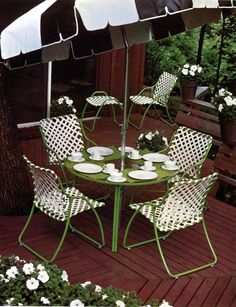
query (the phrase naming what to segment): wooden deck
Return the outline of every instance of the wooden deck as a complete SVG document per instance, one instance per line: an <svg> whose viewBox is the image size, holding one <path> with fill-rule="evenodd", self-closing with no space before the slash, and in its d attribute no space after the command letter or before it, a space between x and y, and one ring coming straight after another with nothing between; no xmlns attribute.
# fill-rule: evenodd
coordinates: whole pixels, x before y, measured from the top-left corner
<svg viewBox="0 0 236 307"><path fill-rule="evenodd" d="M106 207L98 209L105 229L106 245L102 250L71 234L68 235L56 263L60 267L66 270L72 283L89 280L102 286L111 285L129 290L135 290L140 298L146 301L152 298L161 300L165 299L174 306L203 306L210 307L217 306L221 307L236 306L236 298L235 293L236 285L235 232L236 208L209 197L208 201L210 208L205 214L209 235L218 257L218 262L215 267L204 270L176 280L171 279L164 270L160 257L154 244L148 245L128 251L122 248L123 231L131 212L128 207L123 210L122 215L118 253L111 253L111 240L113 201L112 197L106 201ZM163 247L172 270L178 270L185 269L209 260L209 255L200 225L195 226L175 233L163 242ZM62 228L60 223L50 220L38 211L34 217L34 222L26 238L34 247L39 249L45 255L49 255L55 245ZM25 259L30 259L34 257L18 244L17 238L26 218L25 216L15 217L1 216L0 221L0 236L1 244L0 251L1 255L15 254ZM96 131L93 136L98 145L119 145L121 137L119 128L111 123L111 119L100 119L97 125ZM45 165L46 155L40 139L22 140L22 150L29 158L40 165ZM143 238L149 238L152 234L152 227L141 217L134 226L131 236L138 239ZM149 118L145 123L144 131L157 129L162 130L167 137L171 136L172 130L161 122ZM84 217L78 216L81 229L87 230L96 235L94 220L89 213L84 213ZM127 145L134 145L133 141L141 133L130 127L127 134ZM88 188L84 192L91 196L100 195L105 187L98 185L92 191ZM207 161L203 171L205 175L212 171L212 161Z"/></svg>

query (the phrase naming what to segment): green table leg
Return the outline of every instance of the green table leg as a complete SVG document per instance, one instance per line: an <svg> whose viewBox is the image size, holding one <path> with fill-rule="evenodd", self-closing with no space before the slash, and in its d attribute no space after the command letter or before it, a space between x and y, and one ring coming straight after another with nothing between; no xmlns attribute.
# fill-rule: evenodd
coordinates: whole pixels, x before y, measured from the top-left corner
<svg viewBox="0 0 236 307"><path fill-rule="evenodd" d="M119 185L117 185L115 189L114 202L113 222L112 243L112 252L117 252L118 248L118 233L119 229L120 211L120 206L121 190L121 186Z"/></svg>

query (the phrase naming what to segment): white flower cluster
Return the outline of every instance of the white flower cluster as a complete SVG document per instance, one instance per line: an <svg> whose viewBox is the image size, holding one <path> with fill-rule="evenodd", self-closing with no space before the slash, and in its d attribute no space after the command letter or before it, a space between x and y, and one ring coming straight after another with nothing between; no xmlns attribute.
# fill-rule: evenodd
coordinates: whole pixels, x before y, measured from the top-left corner
<svg viewBox="0 0 236 307"><path fill-rule="evenodd" d="M24 264L22 268L22 272L24 273L26 279L25 283L28 290L32 291L37 290L40 285L40 281L43 285L44 284L48 282L50 278L48 273L43 265L39 264L36 266L32 263L28 263L24 261L19 259L19 257L15 257L15 260L18 261L23 262ZM21 273L16 266L13 266L6 270L5 277L4 274L0 274L0 282L2 281L6 283L9 283L11 279L18 279L16 278L22 279ZM50 304L50 300L45 297L41 297L40 300L44 305L48 305ZM62 271L61 279L64 281L68 282L68 276L66 272ZM6 299L6 303L9 305L14 305L14 298ZM33 274L33 276L30 275Z"/></svg>
<svg viewBox="0 0 236 307"><path fill-rule="evenodd" d="M190 76L195 77L197 73L201 73L202 71L202 67L199 65L191 65L187 63L183 66L183 67L181 71L181 73L185 76Z"/></svg>
<svg viewBox="0 0 236 307"><path fill-rule="evenodd" d="M155 137L159 135L160 134L158 130L154 131L156 132L148 132L147 134L141 133L139 137L138 136L138 140L143 140L141 139L145 138L150 141ZM168 146L168 141L166 137L162 136L162 141L166 144L164 145Z"/></svg>
<svg viewBox="0 0 236 307"><path fill-rule="evenodd" d="M223 112L221 111L226 107L236 106L236 97L233 97L232 93L223 88L222 88L218 91L218 95L217 93L216 98L218 97L222 97L222 98L225 103L226 104L220 103L218 106L218 108L219 112Z"/></svg>
<svg viewBox="0 0 236 307"><path fill-rule="evenodd" d="M57 101L59 105L63 105L63 104L69 107L71 107L73 112L76 113L77 111L73 106L73 100L71 99L67 96L63 96L58 99L57 100Z"/></svg>

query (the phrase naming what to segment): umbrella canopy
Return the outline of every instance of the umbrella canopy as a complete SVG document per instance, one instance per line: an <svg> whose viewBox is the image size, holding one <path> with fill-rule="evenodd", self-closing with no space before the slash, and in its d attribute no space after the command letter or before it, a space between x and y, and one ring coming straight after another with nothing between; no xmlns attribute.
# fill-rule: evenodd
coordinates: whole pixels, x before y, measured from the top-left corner
<svg viewBox="0 0 236 307"><path fill-rule="evenodd" d="M85 57L120 48L126 48L126 60L124 106L122 136L122 153L121 170L124 165L124 155L126 128L125 129L128 90L128 48L134 44L146 42L152 39L159 39L191 29L220 19L222 9L230 10L236 7L236 0L231 0L124 0L105 0L101 1L91 0L46 0L17 19L1 32L1 59L10 67L18 67L43 62L48 62L67 58L71 55L76 59Z"/></svg>
<svg viewBox="0 0 236 307"><path fill-rule="evenodd" d="M236 1L226 0L162 0L105 0L101 1L89 0L46 0L35 7L17 19L1 32L1 58L9 66L13 68L42 62L44 63L55 60L67 59L70 55L76 59L116 49L125 47L124 32L129 46L146 42L152 39L159 39L216 21L220 18L222 9L230 10L236 7Z"/></svg>

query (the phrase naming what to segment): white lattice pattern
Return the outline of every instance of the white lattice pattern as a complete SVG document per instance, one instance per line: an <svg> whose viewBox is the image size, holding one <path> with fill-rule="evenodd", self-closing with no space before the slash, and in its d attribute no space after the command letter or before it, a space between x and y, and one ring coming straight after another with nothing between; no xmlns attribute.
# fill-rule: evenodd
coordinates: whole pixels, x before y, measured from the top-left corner
<svg viewBox="0 0 236 307"><path fill-rule="evenodd" d="M212 185L217 178L217 173L213 173L212 175L199 179L191 179L177 182L169 189L164 197L151 201L146 202L144 203L130 204L130 208L137 210L141 207L140 212L143 215L153 223L154 223L159 230L164 232L176 230L190 226L201 221L202 219L202 213L207 195Z"/></svg>
<svg viewBox="0 0 236 307"><path fill-rule="evenodd" d="M46 214L54 219L61 221L65 221L69 214L69 217L74 216L86 210L91 209L91 205L94 208L101 207L106 204L89 198L82 193L77 189L73 187L67 187L64 192L61 186L60 180L54 171L44 168L39 167L30 162L26 157L24 157L30 168L33 177L34 187L34 203L36 207L37 207ZM69 205L70 203L68 195L74 197L72 201L72 205L71 214L69 211Z"/></svg>
<svg viewBox="0 0 236 307"><path fill-rule="evenodd" d="M200 170L203 163L207 157L208 152L212 144L212 137L208 135L191 129L186 127L180 126L176 131L174 135L171 140L169 147L168 156L172 159L176 161L180 168L180 172L186 172L189 168L189 176L194 177L192 178L197 178ZM197 168L193 166L198 165Z"/></svg>
<svg viewBox="0 0 236 307"><path fill-rule="evenodd" d="M92 105L98 107L105 105L109 105L114 104L118 105L119 103L121 106L121 103L117 101L117 99L115 97L111 96L95 96L96 95L86 98L86 101Z"/></svg>
<svg viewBox="0 0 236 307"><path fill-rule="evenodd" d="M58 164L58 160L62 161L69 156L72 152L76 152L80 151L84 149L84 141L83 143L81 128L77 117L73 114L68 115L44 119L40 121L40 125L41 131L44 141L49 149L49 162L53 164Z"/></svg>
<svg viewBox="0 0 236 307"><path fill-rule="evenodd" d="M150 97L142 95L130 96L130 99L135 103L140 105L155 104L160 105L166 107L170 94L174 87L177 80L177 77L167 72L163 72L159 78L157 82L152 88L152 96Z"/></svg>

